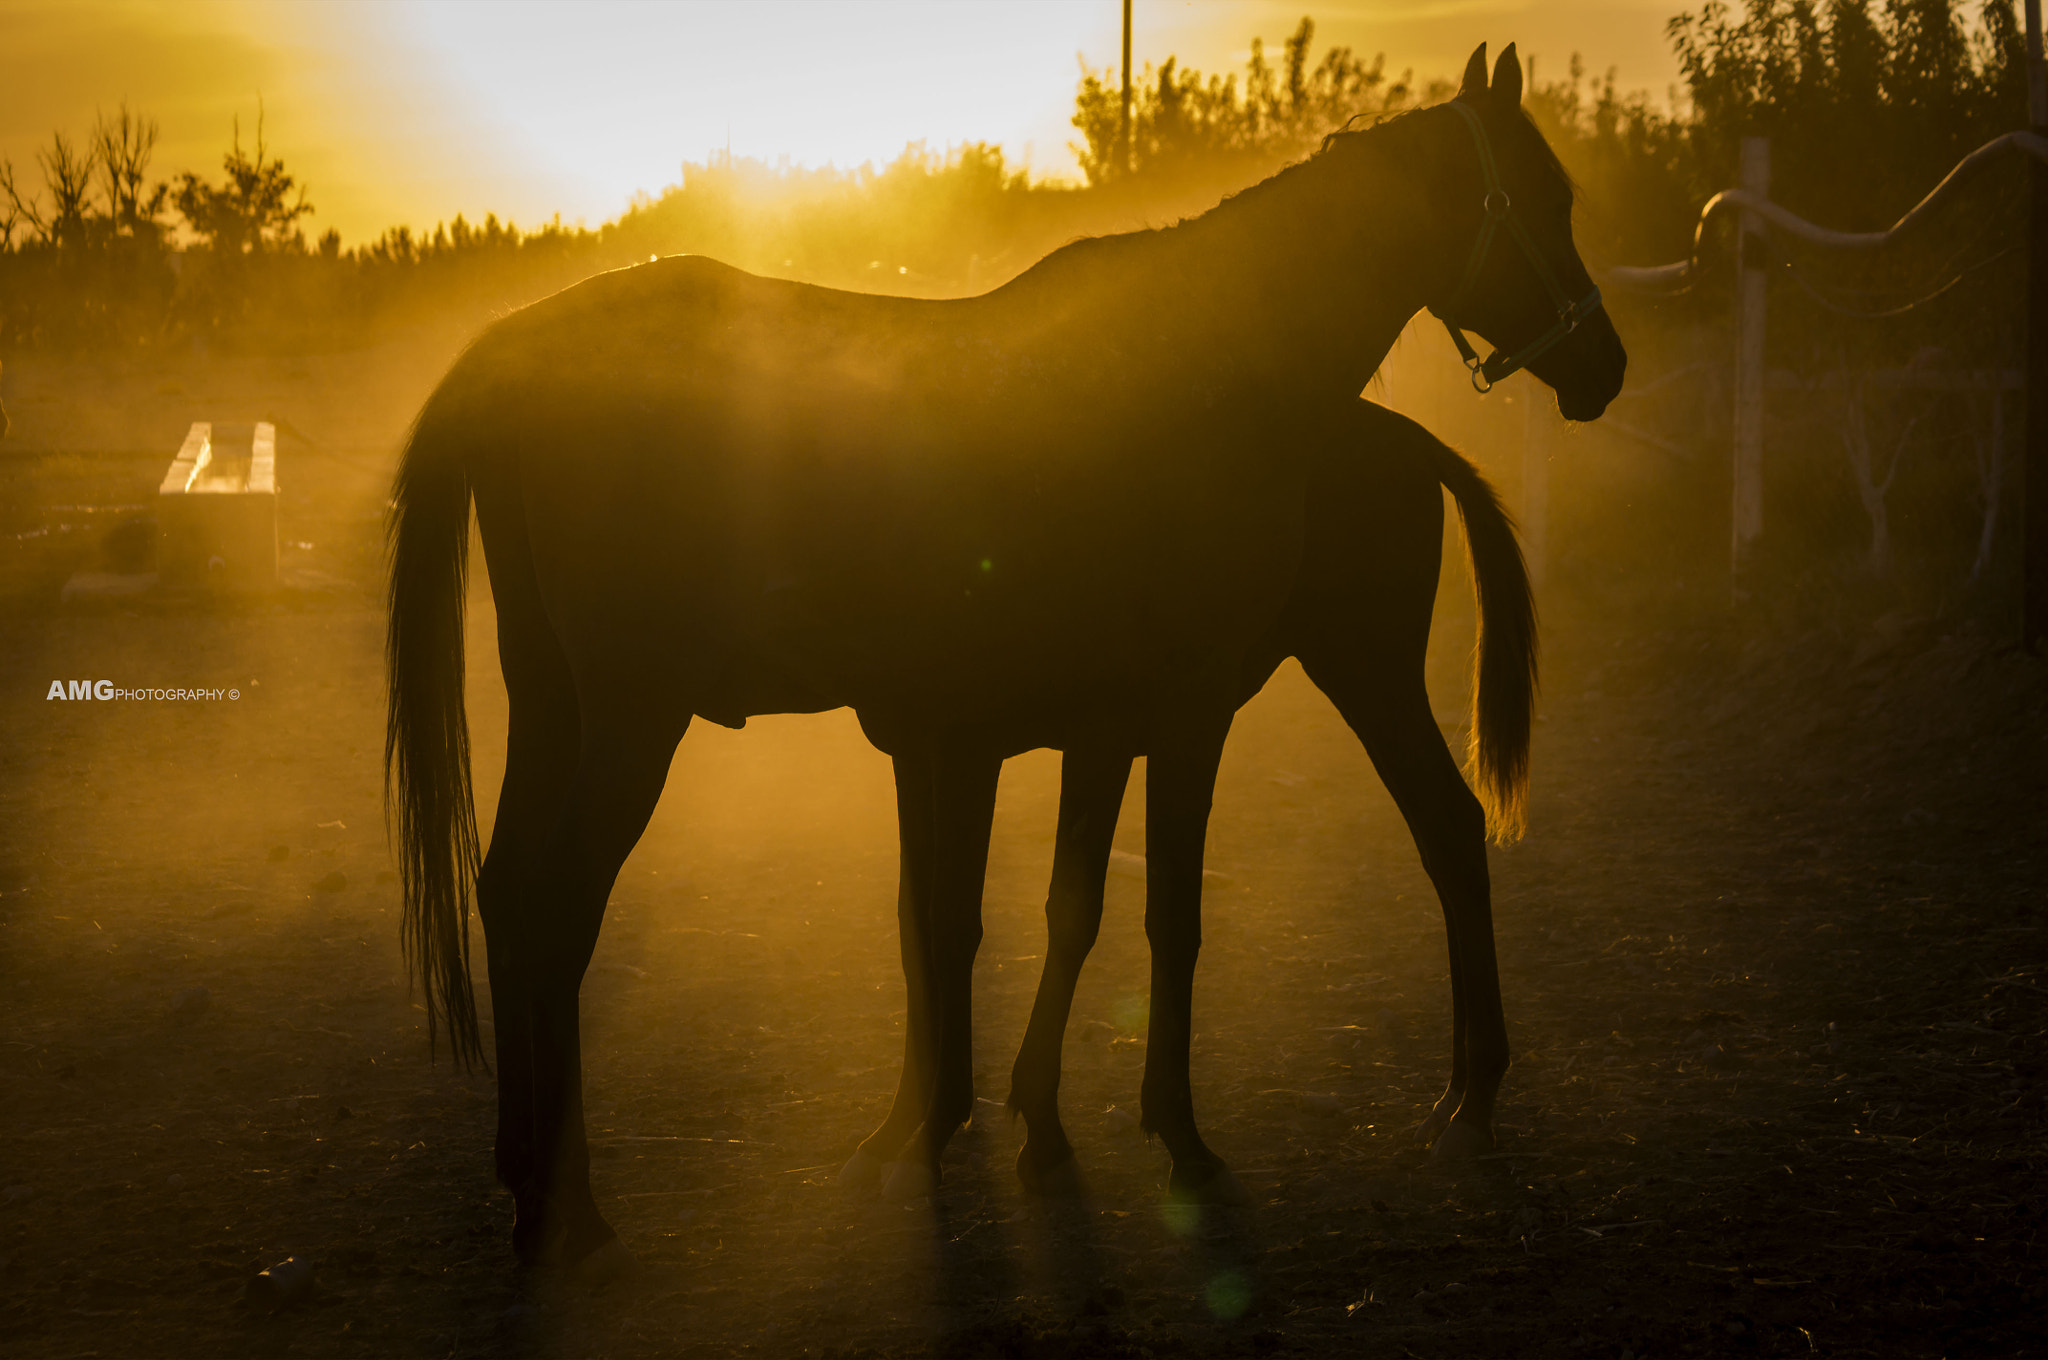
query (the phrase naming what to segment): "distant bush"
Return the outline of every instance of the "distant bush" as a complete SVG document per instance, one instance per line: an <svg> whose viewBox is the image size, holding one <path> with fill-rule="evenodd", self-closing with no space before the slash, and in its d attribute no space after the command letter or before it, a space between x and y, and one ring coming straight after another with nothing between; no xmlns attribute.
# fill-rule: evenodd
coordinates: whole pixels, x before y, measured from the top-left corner
<svg viewBox="0 0 2048 1360"><path fill-rule="evenodd" d="M449 314L481 314L531 300L597 271L667 253L706 253L751 270L849 288L940 295L998 284L1068 238L1106 225L1082 191L1059 183L1033 183L993 145L974 142L940 154L919 143L879 170L777 168L746 159L684 165L681 180L594 231L553 221L528 230L489 214L477 225L460 215L426 234L400 225L351 250L331 230L309 247L299 222L312 211L287 169L259 142L253 156L234 143L217 184L187 173L143 196L96 191L92 182L103 163L97 143L81 151L59 134L38 161L46 182L42 195L23 190L11 166L0 165L0 348L136 347L195 341L230 347L304 349L363 343L384 327ZM188 238L181 247L167 215L173 208Z"/></svg>
<svg viewBox="0 0 2048 1360"><path fill-rule="evenodd" d="M1792 209L1846 230L1879 229L1904 212L1962 156L1996 134L2025 125L2026 85L2022 34L2012 0L1982 0L1973 28L1956 0L1835 0L1824 6L1805 0L1756 0L1738 16L1716 0L1697 13L1679 14L1668 26L1691 102L1684 121L1693 192L1702 197L1735 181L1740 138L1767 134L1773 141L1774 195Z"/></svg>
<svg viewBox="0 0 2048 1360"><path fill-rule="evenodd" d="M1208 75L1181 67L1173 56L1157 67L1148 64L1134 81L1128 147L1124 142L1121 82L1116 70L1084 71L1072 121L1085 140L1074 148L1090 185L1102 188L1132 179L1159 185L1191 180L1228 189L1239 187L1313 151L1322 138L1356 117L1385 114L1448 96L1452 87L1441 79L1418 90L1411 71L1390 82L1382 55L1367 63L1347 47L1333 47L1311 63L1315 23L1305 16L1285 42L1278 69L1267 61L1262 38L1254 37L1241 92L1235 75Z"/></svg>

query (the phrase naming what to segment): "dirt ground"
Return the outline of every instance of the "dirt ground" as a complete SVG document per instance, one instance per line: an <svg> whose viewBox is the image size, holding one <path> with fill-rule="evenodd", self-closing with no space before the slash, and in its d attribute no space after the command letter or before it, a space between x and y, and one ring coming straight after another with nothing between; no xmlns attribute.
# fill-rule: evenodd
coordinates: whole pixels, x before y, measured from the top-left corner
<svg viewBox="0 0 2048 1360"><path fill-rule="evenodd" d="M2021 657L1972 625L1887 617L1876 628L1806 629L1713 611L1677 619L1550 596L1530 839L1494 856L1498 930L1513 1048L1496 1155L1456 1174L1431 1167L1409 1136L1447 1072L1448 996L1440 917L1404 829L1353 737L1294 667L1239 717L1219 786L1197 1003L1196 1098L1207 1136L1254 1192L1250 1208L1189 1214L1163 1205L1164 1153L1135 1130L1146 985L1141 863L1122 857L1070 1032L1064 1101L1091 1195L1075 1206L1026 1203L1009 1168L1022 1134L990 1103L953 1145L939 1197L910 1207L842 1198L832 1172L887 1108L901 1051L889 770L845 713L690 731L651 829L622 874L584 995L588 1088L599 1200L645 1268L600 1290L514 1272L508 1198L491 1181L492 1080L434 1065L402 972L380 802L378 523L396 430L446 355L439 341L292 372L252 361L111 373L9 362L5 396L18 428L0 458L0 1342L11 1356L1785 1355L1958 1356L2040 1354L2044 1045L2048 1045L2048 662ZM145 504L193 409L228 419L278 413L287 590L252 604L164 597L60 606L57 591L129 505ZM1043 752L1005 768L976 986L979 1094L1000 1102L1039 969L1059 767ZM505 721L488 606L478 599L471 666L479 794L488 826ZM1456 741L1472 622L1454 575L1442 600L1431 690ZM233 702L49 702L51 679L236 688ZM273 1315L242 1301L252 1273L291 1254L318 1266L311 1299ZM1118 844L1143 850L1142 781L1135 781ZM375 377L376 410L345 395Z"/></svg>

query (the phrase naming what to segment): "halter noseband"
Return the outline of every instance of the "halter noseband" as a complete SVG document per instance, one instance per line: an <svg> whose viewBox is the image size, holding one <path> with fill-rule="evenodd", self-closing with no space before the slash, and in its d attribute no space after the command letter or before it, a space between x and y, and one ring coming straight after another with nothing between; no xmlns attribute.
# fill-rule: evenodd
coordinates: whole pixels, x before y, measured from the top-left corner
<svg viewBox="0 0 2048 1360"><path fill-rule="evenodd" d="M1487 135L1476 112L1455 99L1450 104L1465 122L1476 144L1484 185L1483 218L1476 241L1460 281L1448 302L1428 309L1443 322L1470 373L1474 388L1482 394L1503 378L1523 368L1575 331L1578 325L1602 306L1598 287L1574 302L1543 257L1513 208L1499 178ZM1467 300L1490 250L1497 230L1504 224L1526 258L1556 309L1556 319L1548 329L1509 355L1498 349L1482 362L1451 315Z"/></svg>

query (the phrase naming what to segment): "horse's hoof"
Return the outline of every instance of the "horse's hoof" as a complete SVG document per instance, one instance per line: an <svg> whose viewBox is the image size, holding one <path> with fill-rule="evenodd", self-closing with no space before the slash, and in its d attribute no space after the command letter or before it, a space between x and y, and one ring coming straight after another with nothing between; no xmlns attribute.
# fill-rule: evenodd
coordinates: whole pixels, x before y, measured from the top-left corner
<svg viewBox="0 0 2048 1360"><path fill-rule="evenodd" d="M1020 1153L1017 1166L1019 1179L1028 1195L1045 1199L1079 1199L1085 1197L1085 1188L1076 1160L1071 1154L1052 1167L1041 1169L1027 1162L1028 1150Z"/></svg>
<svg viewBox="0 0 2048 1360"><path fill-rule="evenodd" d="M889 1201L909 1204L918 1200L932 1197L936 1191L938 1178L934 1170L921 1161L900 1161L891 1166L883 1188L883 1197Z"/></svg>
<svg viewBox="0 0 2048 1360"><path fill-rule="evenodd" d="M528 1214L516 1218L512 1236L512 1244L516 1260L522 1269L533 1271L545 1271L561 1264L567 1243L567 1234L558 1228L551 1230L533 1225L539 1222L539 1214Z"/></svg>
<svg viewBox="0 0 2048 1360"><path fill-rule="evenodd" d="M1450 1123L1451 1111L1434 1111L1416 1126L1413 1133L1414 1141L1425 1146L1431 1146L1439 1139Z"/></svg>
<svg viewBox="0 0 2048 1360"><path fill-rule="evenodd" d="M1432 1145L1431 1161L1440 1165L1456 1165L1466 1163L1494 1151L1494 1141L1490 1128L1478 1122L1461 1122L1452 1120Z"/></svg>
<svg viewBox="0 0 2048 1360"><path fill-rule="evenodd" d="M1250 1196L1238 1179L1227 1166L1215 1162L1186 1172L1176 1166L1169 1178L1169 1195L1177 1203L1216 1206L1243 1206L1250 1203Z"/></svg>
<svg viewBox="0 0 2048 1360"><path fill-rule="evenodd" d="M871 1194L881 1182L885 1163L864 1147L859 1147L840 1170L836 1179L837 1186L843 1192L851 1194Z"/></svg>
<svg viewBox="0 0 2048 1360"><path fill-rule="evenodd" d="M581 1283L590 1286L602 1286L629 1276L638 1270L639 1264L634 1254L617 1238L613 1237L588 1253L573 1268L574 1277Z"/></svg>

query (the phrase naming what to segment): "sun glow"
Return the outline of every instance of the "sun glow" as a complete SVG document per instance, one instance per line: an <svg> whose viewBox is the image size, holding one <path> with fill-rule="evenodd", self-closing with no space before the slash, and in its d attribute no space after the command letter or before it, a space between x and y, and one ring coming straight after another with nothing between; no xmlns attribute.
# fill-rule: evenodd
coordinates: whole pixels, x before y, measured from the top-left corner
<svg viewBox="0 0 2048 1360"><path fill-rule="evenodd" d="M215 172L235 121L253 138L260 103L266 140L310 191L314 233L334 226L351 245L392 225L495 212L529 226L554 216L596 224L679 179L681 163L726 153L801 166L885 164L915 141L937 150L975 140L1002 144L1009 163L1042 176L1075 176L1073 98L1081 62L1101 71L1119 60L1118 0L1001 0L660 4L527 0L484 7L447 0L281 5L244 0L196 0L176 6L12 1L0 50L0 157L26 168L54 130L78 137L124 99L162 124L156 170ZM1660 0L1568 1L1538 8L1518 0L1411 3L1407 0L1272 0L1194 5L1135 0L1134 57L1139 69L1170 56L1209 72L1238 72L1254 33L1273 51L1305 13L1318 22L1317 53L1342 44L1426 76L1452 73L1474 42L1515 40L1559 74L1575 49L1595 72L1618 64L1624 85L1661 89L1672 73L1660 28L1669 6Z"/></svg>

